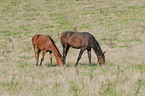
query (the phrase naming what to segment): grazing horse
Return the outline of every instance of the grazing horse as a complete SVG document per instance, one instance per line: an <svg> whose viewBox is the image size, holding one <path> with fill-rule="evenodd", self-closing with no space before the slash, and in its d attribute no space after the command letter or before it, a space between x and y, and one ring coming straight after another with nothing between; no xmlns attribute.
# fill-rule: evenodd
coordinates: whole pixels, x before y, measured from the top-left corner
<svg viewBox="0 0 145 96"><path fill-rule="evenodd" d="M61 42L63 49L63 65L65 65L66 56L68 51L70 47L72 47L76 49L80 49L80 52L76 62L75 67L78 65L79 60L80 60L82 55L85 50L87 50L88 54L89 62L90 67L91 65L91 49L92 47L97 56L99 64L104 65L105 65L105 58L104 53L106 52L102 52L102 51L99 44L96 40L90 33L86 32L78 32L70 31L66 31L62 33L61 36Z"/></svg>
<svg viewBox="0 0 145 96"><path fill-rule="evenodd" d="M63 65L63 58L55 44L55 43L50 36L44 36L41 34L37 34L33 36L32 39L32 43L34 48L36 61L36 66L38 66L39 58L39 54L42 50L43 51L41 60L40 65L40 67L44 59L44 56L46 52L49 52L50 58L50 62L52 67L52 52L56 58L57 62L58 65L61 66Z"/></svg>

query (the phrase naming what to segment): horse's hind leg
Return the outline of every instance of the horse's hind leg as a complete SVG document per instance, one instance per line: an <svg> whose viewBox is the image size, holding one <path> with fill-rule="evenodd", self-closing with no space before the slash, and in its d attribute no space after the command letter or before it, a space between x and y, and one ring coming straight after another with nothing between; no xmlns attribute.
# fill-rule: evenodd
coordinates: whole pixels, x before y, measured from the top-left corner
<svg viewBox="0 0 145 96"><path fill-rule="evenodd" d="M39 63L39 55L41 51L39 48L37 51L38 60L37 58L37 64ZM39 65L37 65L37 66L38 66Z"/></svg>
<svg viewBox="0 0 145 96"><path fill-rule="evenodd" d="M63 65L65 65L66 58L68 51L70 47L68 44L65 44L63 47Z"/></svg>
<svg viewBox="0 0 145 96"><path fill-rule="evenodd" d="M52 66L52 52L49 52L50 62L50 66Z"/></svg>
<svg viewBox="0 0 145 96"><path fill-rule="evenodd" d="M85 50L85 48L82 48L80 51L79 55L77 59L77 61L75 65L76 68L78 64L78 63L81 58L83 53Z"/></svg>
<svg viewBox="0 0 145 96"><path fill-rule="evenodd" d="M91 61L91 49L87 49L89 61L89 66L92 66Z"/></svg>
<svg viewBox="0 0 145 96"><path fill-rule="evenodd" d="M42 54L41 63L40 61L40 66L41 66L44 59L45 54L46 50L44 50Z"/></svg>
<svg viewBox="0 0 145 96"><path fill-rule="evenodd" d="M36 62L36 66L38 66L39 58L39 54L41 50L37 49L37 46L34 47Z"/></svg>

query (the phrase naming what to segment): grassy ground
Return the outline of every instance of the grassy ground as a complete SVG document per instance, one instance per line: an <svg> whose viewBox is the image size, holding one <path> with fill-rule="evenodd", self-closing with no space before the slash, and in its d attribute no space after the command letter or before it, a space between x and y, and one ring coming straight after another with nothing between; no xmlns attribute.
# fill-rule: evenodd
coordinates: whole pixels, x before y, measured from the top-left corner
<svg viewBox="0 0 145 96"><path fill-rule="evenodd" d="M0 95L5 96L101 96L141 96L145 95L145 26L145 0L0 0ZM67 66L64 68L60 68L56 63L55 57L53 55L53 67L48 67L49 61L49 55L47 54L43 63L42 67L36 67L35 64L34 51L32 47L31 40L32 36L38 33L41 33L47 35L51 35L59 49L62 53L62 48L60 42L59 35L64 31L73 30L74 26L78 26L77 30L83 32L89 32L94 35L94 36L100 44L103 51L107 49L106 56L106 66L101 68L98 64L96 56L92 50L92 60L93 66L89 68L87 53L85 52L82 57L77 68L74 67L79 50L73 49L71 48L68 54L67 59Z"/></svg>

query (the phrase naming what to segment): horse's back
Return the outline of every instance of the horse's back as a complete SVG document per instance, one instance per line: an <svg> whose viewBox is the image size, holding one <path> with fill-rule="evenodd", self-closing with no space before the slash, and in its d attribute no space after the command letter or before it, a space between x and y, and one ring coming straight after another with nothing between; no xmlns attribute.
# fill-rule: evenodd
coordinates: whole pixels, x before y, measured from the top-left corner
<svg viewBox="0 0 145 96"><path fill-rule="evenodd" d="M62 44L66 44L66 43L75 48L81 48L83 46L88 46L90 41L89 38L90 40L89 34L86 32L78 32L70 31L66 31L62 33L61 36L61 42Z"/></svg>
<svg viewBox="0 0 145 96"><path fill-rule="evenodd" d="M52 42L48 36L42 36L38 38L36 42L36 46L41 50L49 50L50 48L49 49L50 45L51 43L52 45Z"/></svg>
<svg viewBox="0 0 145 96"><path fill-rule="evenodd" d="M77 40L85 39L87 36L88 38L90 34L87 32L78 32L70 31L66 31L62 33L61 36L61 40L66 39L79 39Z"/></svg>
<svg viewBox="0 0 145 96"><path fill-rule="evenodd" d="M41 34L37 34L32 37L32 42L33 46L37 46L40 50L44 50L48 49L49 44L51 41L48 36L45 36Z"/></svg>

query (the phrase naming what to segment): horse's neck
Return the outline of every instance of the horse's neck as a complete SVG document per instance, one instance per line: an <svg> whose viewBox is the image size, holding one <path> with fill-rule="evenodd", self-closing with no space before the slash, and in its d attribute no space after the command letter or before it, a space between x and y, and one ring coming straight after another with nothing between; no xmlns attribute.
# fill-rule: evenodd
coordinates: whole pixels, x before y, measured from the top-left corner
<svg viewBox="0 0 145 96"><path fill-rule="evenodd" d="M53 44L51 46L51 50L54 55L56 58L57 60L60 56L61 58L61 55L57 47Z"/></svg>
<svg viewBox="0 0 145 96"><path fill-rule="evenodd" d="M99 56L103 54L101 49L99 45L100 44L95 43L98 41L94 42L93 46L92 47L95 52L97 56Z"/></svg>
<svg viewBox="0 0 145 96"><path fill-rule="evenodd" d="M90 34L87 35L89 36L92 43L91 46L93 49L97 56L99 56L103 54L99 44L94 37Z"/></svg>

